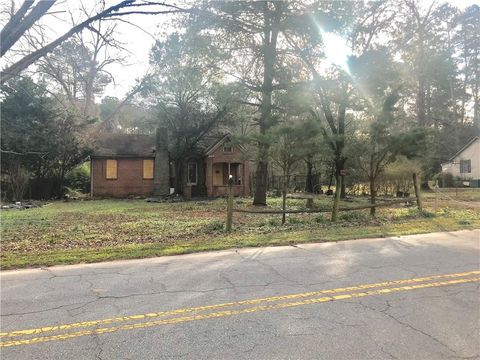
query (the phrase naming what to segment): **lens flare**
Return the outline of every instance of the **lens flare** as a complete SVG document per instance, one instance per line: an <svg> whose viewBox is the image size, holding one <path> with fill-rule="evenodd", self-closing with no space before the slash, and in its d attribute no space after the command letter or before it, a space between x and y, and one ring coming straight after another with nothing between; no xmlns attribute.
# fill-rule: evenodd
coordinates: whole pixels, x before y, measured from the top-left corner
<svg viewBox="0 0 480 360"><path fill-rule="evenodd" d="M325 32L320 28L319 28L322 38L324 45L325 54L327 59L332 65L336 65L349 74L350 74L350 70L348 64L348 59L351 54L351 51L346 42L342 37L334 33L329 32Z"/></svg>

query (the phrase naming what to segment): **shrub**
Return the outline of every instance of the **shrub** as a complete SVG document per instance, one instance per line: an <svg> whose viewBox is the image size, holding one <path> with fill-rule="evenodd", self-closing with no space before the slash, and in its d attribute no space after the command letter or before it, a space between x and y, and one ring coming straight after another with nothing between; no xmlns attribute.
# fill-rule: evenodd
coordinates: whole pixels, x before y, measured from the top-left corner
<svg viewBox="0 0 480 360"><path fill-rule="evenodd" d="M449 173L439 173L436 179L433 180L438 180L438 183L440 187L448 188L456 186L455 185L455 180L453 175Z"/></svg>
<svg viewBox="0 0 480 360"><path fill-rule="evenodd" d="M65 177L65 186L73 190L77 190L87 194L90 190L90 162L85 162L67 173Z"/></svg>

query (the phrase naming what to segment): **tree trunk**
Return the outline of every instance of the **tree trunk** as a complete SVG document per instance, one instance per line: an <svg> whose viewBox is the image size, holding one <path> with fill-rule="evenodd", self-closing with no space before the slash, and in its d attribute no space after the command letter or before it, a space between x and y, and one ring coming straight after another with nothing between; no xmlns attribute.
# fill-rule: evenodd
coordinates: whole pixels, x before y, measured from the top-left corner
<svg viewBox="0 0 480 360"><path fill-rule="evenodd" d="M285 214L286 208L286 204L287 186L287 182L284 175L283 183L282 196L282 211L283 209L282 218L282 225L284 225L286 221L286 212Z"/></svg>
<svg viewBox="0 0 480 360"><path fill-rule="evenodd" d="M377 204L376 203L376 194L375 179L372 175L369 179L370 187L370 203L373 205ZM376 208L375 207L371 207L373 208L370 208L370 214L371 216L375 216L376 212Z"/></svg>
<svg viewBox="0 0 480 360"><path fill-rule="evenodd" d="M415 173L413 173L413 180L415 193L417 201L417 206L419 210L423 210L423 206L422 202L418 175Z"/></svg>
<svg viewBox="0 0 480 360"><path fill-rule="evenodd" d="M336 155L335 166L335 172L336 178L342 177L341 185L340 190L340 196L343 200L344 199L346 195L345 186L343 176L341 176L341 170L344 170L346 159L340 155Z"/></svg>
<svg viewBox="0 0 480 360"><path fill-rule="evenodd" d="M33 2L25 1L19 10L5 26L1 31L2 39L2 43L0 46L0 56L3 56L21 37L27 30L31 28L36 21L37 21L54 5L55 1L49 0L42 1L39 1L31 11L27 15L27 10L30 8Z"/></svg>
<svg viewBox="0 0 480 360"><path fill-rule="evenodd" d="M335 168L332 167L329 178L328 189L329 190L331 190L331 187L333 183L333 179L335 172Z"/></svg>
<svg viewBox="0 0 480 360"><path fill-rule="evenodd" d="M424 56L425 58L424 49L424 41L423 30L421 27L419 30L419 40L418 57L417 61L418 67L417 72L418 70L418 86L416 100L416 108L418 125L422 127L426 126L426 98L425 100L426 83L424 67Z"/></svg>
<svg viewBox="0 0 480 360"><path fill-rule="evenodd" d="M305 191L309 193L313 193L314 192L313 177L313 163L309 160L311 159L306 159L305 161L307 169L306 182L305 187Z"/></svg>
<svg viewBox="0 0 480 360"><path fill-rule="evenodd" d="M277 56L276 46L279 29L277 28L282 7L282 3L278 2L274 3L275 9L274 15L269 8L269 3L265 1L263 10L264 18L263 51L263 71L262 94L262 100L260 108L261 112L259 120L259 125L261 138L259 144L258 155L258 159L253 205L266 205L266 197L268 172L268 158L269 144L266 138L267 132L272 125L271 117L274 68Z"/></svg>
<svg viewBox="0 0 480 360"><path fill-rule="evenodd" d="M339 107L338 116L338 136L336 142L335 160L336 170L336 174L337 180L340 175L341 170L344 170L346 159L344 156L345 140L345 127L346 105L346 99L343 99ZM345 184L343 177L341 183L340 192L340 196L343 200L346 197Z"/></svg>
<svg viewBox="0 0 480 360"><path fill-rule="evenodd" d="M257 205L266 206L267 180L268 182L268 163L265 161L258 161L257 168L255 176L255 187L253 205Z"/></svg>
<svg viewBox="0 0 480 360"><path fill-rule="evenodd" d="M337 221L339 208L340 198L340 194L342 186L342 178L343 177L339 176L337 178L335 195L333 209L332 208L331 221L333 221L333 222Z"/></svg>

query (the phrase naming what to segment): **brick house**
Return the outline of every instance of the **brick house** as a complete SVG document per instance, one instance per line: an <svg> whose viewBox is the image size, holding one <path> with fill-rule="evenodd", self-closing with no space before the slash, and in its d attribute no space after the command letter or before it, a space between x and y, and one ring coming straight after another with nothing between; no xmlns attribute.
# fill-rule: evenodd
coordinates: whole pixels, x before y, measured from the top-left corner
<svg viewBox="0 0 480 360"><path fill-rule="evenodd" d="M110 134L97 140L95 150L91 158L91 197L99 197L156 196L170 195L175 179L175 164L169 159L166 131L158 130L156 136L125 134ZM226 195L228 187L226 182L231 174L234 180L233 191L236 196L247 195L250 191L250 177L249 162L242 157L242 147L230 143L230 134L207 138L197 152L190 154L183 159L183 167L181 183L184 197L188 198L200 196L216 197Z"/></svg>

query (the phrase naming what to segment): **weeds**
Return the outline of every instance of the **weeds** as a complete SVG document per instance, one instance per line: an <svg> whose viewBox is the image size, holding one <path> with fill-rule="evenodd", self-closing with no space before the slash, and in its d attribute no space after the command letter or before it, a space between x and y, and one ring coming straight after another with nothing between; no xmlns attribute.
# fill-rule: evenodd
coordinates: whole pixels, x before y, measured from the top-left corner
<svg viewBox="0 0 480 360"><path fill-rule="evenodd" d="M432 213L433 200L427 198L426 210L420 211L415 208L394 207L378 209L376 218L372 218L366 210L342 212L337 224L331 224L329 213L311 214L293 214L287 218L287 226L281 226L281 215L234 214L234 232L228 236L224 231L225 215L225 199L206 201L170 203L147 203L141 200L110 200L66 202L55 202L49 206L21 211L11 210L1 212L2 219L1 238L3 268L24 266L95 261L148 256L166 255L241 246L273 245L323 240L334 240L351 238L407 234L423 232L480 228L480 211L475 208L471 209L459 208L438 202L437 212ZM302 208L305 204L304 200L288 199L288 208ZM249 207L252 199L238 198L235 207ZM270 208L279 208L282 199L268 198ZM315 202L320 206L328 206L329 197Z"/></svg>

